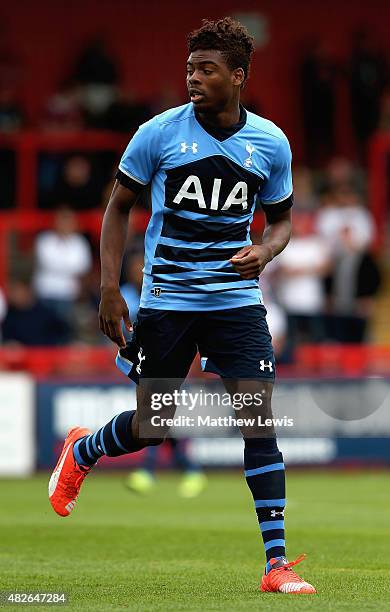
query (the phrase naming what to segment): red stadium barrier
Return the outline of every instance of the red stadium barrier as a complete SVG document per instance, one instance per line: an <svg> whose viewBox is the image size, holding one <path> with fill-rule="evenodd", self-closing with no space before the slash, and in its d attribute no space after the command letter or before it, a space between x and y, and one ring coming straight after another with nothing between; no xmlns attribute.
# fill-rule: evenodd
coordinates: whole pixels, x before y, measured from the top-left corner
<svg viewBox="0 0 390 612"><path fill-rule="evenodd" d="M119 374L114 361L116 350L114 346L94 347L73 347L49 348L38 348L23 347L1 348L0 353L0 370L15 371L27 371L39 379L58 375L62 377L67 376L74 378L90 376L94 378Z"/></svg>
<svg viewBox="0 0 390 612"><path fill-rule="evenodd" d="M315 374L327 376L336 376L382 375L385 376L390 374L390 346L364 345L342 345L324 344L322 345L303 345L297 348L294 359L295 368L299 371L307 372L309 375Z"/></svg>
<svg viewBox="0 0 390 612"><path fill-rule="evenodd" d="M114 360L116 349L112 344L101 347L75 346L50 348L6 347L0 348L0 370L7 371L24 371L29 372L37 378L61 376L61 377L102 379L102 377L111 378L116 375L123 380L123 374L119 373L115 365ZM330 376L334 377L377 376L390 376L390 346L324 345L302 345L296 351L292 365L286 366L278 365L278 374L282 377L311 377L315 376L324 377ZM195 377L200 375L199 364L196 360L191 372Z"/></svg>

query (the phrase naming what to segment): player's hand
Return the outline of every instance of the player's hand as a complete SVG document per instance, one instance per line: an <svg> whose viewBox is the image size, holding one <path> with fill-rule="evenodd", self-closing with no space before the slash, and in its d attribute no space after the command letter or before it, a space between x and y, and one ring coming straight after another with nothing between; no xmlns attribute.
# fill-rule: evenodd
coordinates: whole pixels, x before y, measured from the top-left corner
<svg viewBox="0 0 390 612"><path fill-rule="evenodd" d="M272 252L271 248L265 245L250 245L245 247L244 247L233 256L230 260L234 268L240 275L244 279L249 280L256 279L261 273L268 262L272 260Z"/></svg>
<svg viewBox="0 0 390 612"><path fill-rule="evenodd" d="M111 289L103 289L101 293L101 299L99 307L99 325L102 332L116 344L120 347L126 347L126 342L122 329L122 319L127 330L130 332L133 330L126 302L118 289L113 288Z"/></svg>

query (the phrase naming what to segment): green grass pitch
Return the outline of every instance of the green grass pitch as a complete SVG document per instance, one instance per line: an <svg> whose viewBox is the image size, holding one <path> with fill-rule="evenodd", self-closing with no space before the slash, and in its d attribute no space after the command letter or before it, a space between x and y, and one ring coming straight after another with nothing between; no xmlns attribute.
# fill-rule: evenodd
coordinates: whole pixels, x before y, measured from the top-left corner
<svg viewBox="0 0 390 612"><path fill-rule="evenodd" d="M288 506L286 512L288 554L291 560L305 551L309 557L297 567L303 577L314 584L320 593L315 596L263 594L257 589L263 565L262 545L251 498L243 478L239 473L211 474L207 491L195 500L182 500L177 495L178 476L163 475L149 497L136 497L123 487L123 474L97 472L88 477L73 515L65 519L55 516L47 500L47 474L22 481L0 480L0 579L2 591L66 591L70 601L67 610L207 611L282 610L376 610L390 610L390 476L386 473L289 472L288 481ZM13 611L18 606L12 605L5 608Z"/></svg>

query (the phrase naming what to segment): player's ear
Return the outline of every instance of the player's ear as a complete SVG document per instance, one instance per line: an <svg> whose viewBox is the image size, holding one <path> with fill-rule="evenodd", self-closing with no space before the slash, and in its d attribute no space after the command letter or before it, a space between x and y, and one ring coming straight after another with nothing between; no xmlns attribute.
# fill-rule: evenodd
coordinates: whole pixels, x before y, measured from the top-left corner
<svg viewBox="0 0 390 612"><path fill-rule="evenodd" d="M245 78L244 70L241 68L237 68L233 70L232 75L232 84L236 86L242 86L244 82Z"/></svg>

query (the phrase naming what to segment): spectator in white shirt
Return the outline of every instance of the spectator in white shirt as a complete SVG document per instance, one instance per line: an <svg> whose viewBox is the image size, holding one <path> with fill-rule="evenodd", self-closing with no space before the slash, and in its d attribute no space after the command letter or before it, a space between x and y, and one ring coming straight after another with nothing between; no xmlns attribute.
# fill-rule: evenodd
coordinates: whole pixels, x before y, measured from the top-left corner
<svg viewBox="0 0 390 612"><path fill-rule="evenodd" d="M56 310L58 314L69 321L71 314L71 308L79 296L82 278L92 268L92 258L90 245L85 237L77 232L77 218L71 210L66 208L62 208L57 211L53 230L42 232L37 238L35 247L36 265L34 280L34 285L37 296L48 306Z"/></svg>
<svg viewBox="0 0 390 612"><path fill-rule="evenodd" d="M294 343L298 340L303 339L307 341L322 341L324 334L322 316L325 308L325 297L323 283L323 279L330 269L331 261L328 246L314 231L313 224L313 215L308 213L299 213L294 216L293 228L294 234L285 250L279 255L276 261L278 274L277 293L279 303L286 311L288 315L289 334Z"/></svg>
<svg viewBox="0 0 390 612"><path fill-rule="evenodd" d="M343 237L346 230L350 232L356 248L363 251L369 247L374 237L374 224L371 216L367 209L363 206L360 195L351 187L344 185L333 190L333 203L320 210L317 219L317 229L319 233L329 244L336 255L344 251L344 241Z"/></svg>

